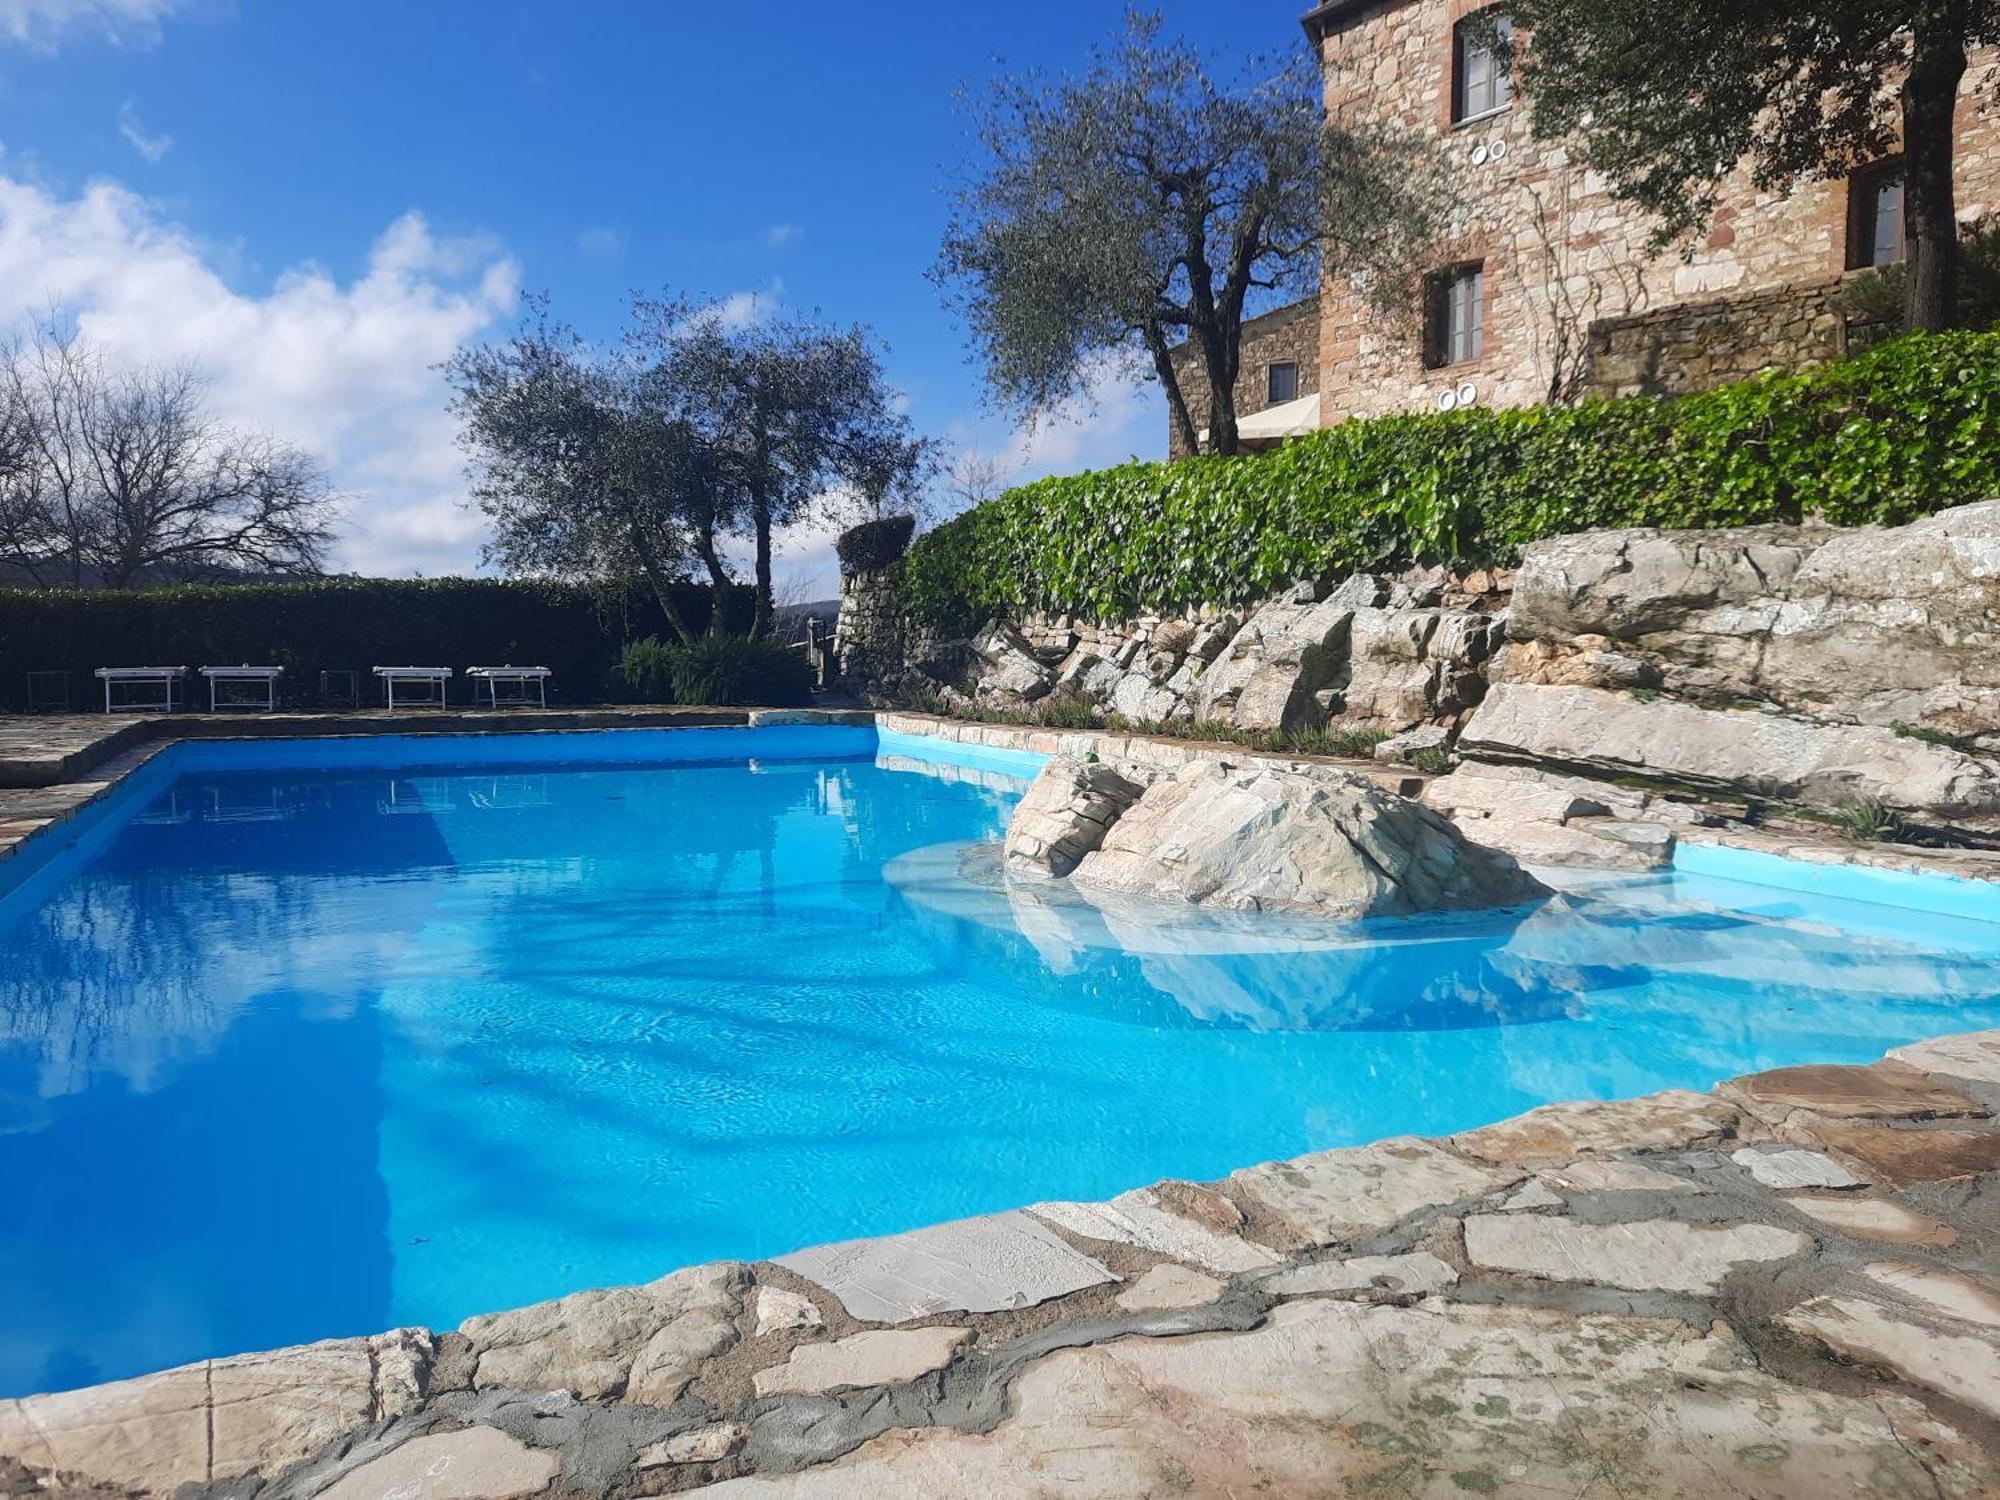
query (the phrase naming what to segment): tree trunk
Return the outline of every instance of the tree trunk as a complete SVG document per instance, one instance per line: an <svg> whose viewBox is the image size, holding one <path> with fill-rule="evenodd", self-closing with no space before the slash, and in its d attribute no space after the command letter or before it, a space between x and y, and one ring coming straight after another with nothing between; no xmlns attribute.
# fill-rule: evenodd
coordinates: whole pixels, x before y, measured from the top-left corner
<svg viewBox="0 0 2000 1500"><path fill-rule="evenodd" d="M761 495L753 497L752 506L755 540L755 595L751 635L752 639L761 638L769 631L773 610L772 556L772 521L768 502Z"/></svg>
<svg viewBox="0 0 2000 1500"><path fill-rule="evenodd" d="M709 576L711 591L711 606L707 634L719 637L726 632L725 601L731 581L715 545L713 532L696 538L695 549Z"/></svg>
<svg viewBox="0 0 2000 1500"><path fill-rule="evenodd" d="M1907 325L1912 330L1934 330L1952 327L1958 318L1959 249L1954 194L1954 113L1959 85L1967 68L1965 0L1934 0L1918 7L1913 24L1912 62L1901 91L1904 143L1904 207L1906 247L1910 268Z"/></svg>
<svg viewBox="0 0 2000 1500"><path fill-rule="evenodd" d="M1147 327L1146 334L1156 373L1166 393L1172 423L1179 433L1186 452L1191 455L1201 452L1199 436L1186 402L1163 330L1156 325Z"/></svg>
<svg viewBox="0 0 2000 1500"><path fill-rule="evenodd" d="M1240 364L1240 327L1217 326L1225 319L1200 328L1196 339L1210 386L1210 413L1207 451L1218 456L1235 456L1240 450L1234 383Z"/></svg>
<svg viewBox="0 0 2000 1500"><path fill-rule="evenodd" d="M696 639L673 598L670 582L665 578L652 547L635 527L630 533L634 554L664 616L682 644L689 644ZM719 598L712 602L712 611L720 612L721 602Z"/></svg>

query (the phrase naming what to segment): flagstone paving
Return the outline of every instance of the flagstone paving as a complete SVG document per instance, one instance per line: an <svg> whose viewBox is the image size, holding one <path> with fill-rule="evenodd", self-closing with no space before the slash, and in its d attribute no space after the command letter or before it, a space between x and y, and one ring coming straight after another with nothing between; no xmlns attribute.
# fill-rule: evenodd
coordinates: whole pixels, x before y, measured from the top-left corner
<svg viewBox="0 0 2000 1500"><path fill-rule="evenodd" d="M87 1390L0 1404L0 1492L283 1500L704 1494L748 1500L990 1500L996 1496L1522 1496L1775 1497L2000 1496L2000 1031L1920 1043L1871 1068L1782 1069L1695 1093L1555 1106L1443 1141L1403 1139L1248 1169L1218 1184L1166 1183L1101 1204L1054 1204L747 1265L721 1264L469 1321L455 1333L412 1330L231 1359Z"/></svg>

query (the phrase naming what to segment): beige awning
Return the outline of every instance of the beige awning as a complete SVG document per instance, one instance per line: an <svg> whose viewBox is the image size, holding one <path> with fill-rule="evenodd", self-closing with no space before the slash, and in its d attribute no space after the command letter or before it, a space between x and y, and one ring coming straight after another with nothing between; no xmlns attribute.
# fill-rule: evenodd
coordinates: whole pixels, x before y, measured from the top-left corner
<svg viewBox="0 0 2000 1500"><path fill-rule="evenodd" d="M1240 439L1260 441L1295 437L1318 430L1320 426L1320 396L1316 393L1239 418L1238 431Z"/></svg>
<svg viewBox="0 0 2000 1500"><path fill-rule="evenodd" d="M1318 430L1320 426L1320 396L1317 393L1238 418L1238 440L1248 442L1271 442L1302 435ZM1200 439L1205 450L1209 441L1209 431L1205 428L1200 431Z"/></svg>

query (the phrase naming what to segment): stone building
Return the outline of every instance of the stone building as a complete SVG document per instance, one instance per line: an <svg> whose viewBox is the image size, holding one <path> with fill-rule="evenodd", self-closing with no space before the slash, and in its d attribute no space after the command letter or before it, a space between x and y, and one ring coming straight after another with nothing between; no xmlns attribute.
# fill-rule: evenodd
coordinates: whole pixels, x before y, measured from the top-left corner
<svg viewBox="0 0 2000 1500"><path fill-rule="evenodd" d="M1318 393L1322 371L1320 356L1321 299L1309 297L1245 321L1242 330L1240 366L1234 393L1241 441L1246 448L1259 448L1321 426ZM1202 424L1211 402L1210 386L1201 358L1183 344L1172 353L1177 381L1195 421ZM1169 456L1175 458L1187 456L1187 447L1174 423L1169 420Z"/></svg>
<svg viewBox="0 0 2000 1500"><path fill-rule="evenodd" d="M1322 58L1329 113L1429 133L1444 143L1457 189L1454 222L1423 276L1421 306L1402 322L1384 317L1345 279L1330 277L1317 303L1317 381L1298 381L1297 393L1317 396L1316 427L1349 417L1437 409L1467 402L1513 406L1594 394L1683 393L1746 377L1762 369L1840 356L1883 330L1852 325L1833 302L1847 277L1902 258L1901 187L1896 158L1866 165L1844 180L1803 183L1790 193L1760 191L1743 171L1730 181L1707 233L1686 246L1649 254L1650 219L1613 199L1604 178L1562 146L1533 139L1525 101L1477 43L1483 28L1467 27L1481 0L1327 0L1304 17L1305 31ZM2000 50L1976 52L1960 90L1956 189L1961 220L1970 223L2000 212ZM1256 413L1274 405L1265 372L1308 346L1305 302L1247 324L1240 410ZM1195 408L1206 406L1206 385L1190 385Z"/></svg>

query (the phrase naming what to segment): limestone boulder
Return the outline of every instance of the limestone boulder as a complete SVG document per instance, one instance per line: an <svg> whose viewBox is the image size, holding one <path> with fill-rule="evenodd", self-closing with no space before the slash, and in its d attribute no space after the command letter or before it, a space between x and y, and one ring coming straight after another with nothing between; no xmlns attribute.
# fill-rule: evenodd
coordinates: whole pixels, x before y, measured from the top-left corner
<svg viewBox="0 0 2000 1500"><path fill-rule="evenodd" d="M1916 724L1970 737L2000 727L2000 500L1955 508L1901 527L1771 526L1712 531L1629 530L1564 536L1530 544L1517 577L1508 632L1513 643L1496 666L1497 679L1604 686L1654 686L1686 697L1766 699L1823 718L1879 725Z"/></svg>
<svg viewBox="0 0 2000 1500"><path fill-rule="evenodd" d="M1508 628L1511 639L1562 642L1594 636L1621 642L1658 645L1707 660L1732 660L1755 649L1744 637L1746 625L1768 629L1776 617L1779 595L1833 531L1824 527L1772 526L1710 530L1639 529L1589 532L1551 538L1528 544L1516 575Z"/></svg>
<svg viewBox="0 0 2000 1500"><path fill-rule="evenodd" d="M1232 723L1239 728L1288 731L1309 726L1321 717L1314 695L1334 683L1345 660L1352 607L1337 596L1318 602L1274 602L1257 611L1200 677L1194 708L1195 719Z"/></svg>
<svg viewBox="0 0 2000 1500"><path fill-rule="evenodd" d="M1109 697L1109 709L1135 724L1157 723L1168 719L1179 706L1180 700L1173 691L1155 682L1148 670L1134 670L1122 675Z"/></svg>
<svg viewBox="0 0 2000 1500"><path fill-rule="evenodd" d="M2000 818L2000 767L1964 753L1876 726L1819 724L1787 715L1707 709L1667 699L1644 700L1603 690L1508 683L1496 685L1461 733L1460 750L1477 757L1531 762L1739 791L1760 797L1838 808L1872 798L1903 812L1974 819Z"/></svg>
<svg viewBox="0 0 2000 1500"><path fill-rule="evenodd" d="M1512 905L1547 894L1510 856L1469 842L1450 822L1414 801L1393 795L1361 777L1199 759L1154 784L1114 823L1098 849L1081 860L1072 879L1089 890L1124 892L1218 907L1302 911L1342 918Z"/></svg>
<svg viewBox="0 0 2000 1500"><path fill-rule="evenodd" d="M1035 879L1065 878L1074 870L1078 862L1101 845L1109 829L1140 796L1145 787L1106 764L1059 758L1049 761L1014 811L1005 840L1005 865L1009 873Z"/></svg>
<svg viewBox="0 0 2000 1500"><path fill-rule="evenodd" d="M1758 667L1759 681L1782 701L1814 702L1831 694L1834 703L1868 723L1919 723L1967 734L1988 731L2000 722L2000 501L1949 510L1899 528L1866 528L1837 532L1806 559L1792 578Z"/></svg>
<svg viewBox="0 0 2000 1500"><path fill-rule="evenodd" d="M1114 691L1125 675L1115 664L1088 648L1079 647L1062 664L1052 690L1057 695L1100 708L1109 704Z"/></svg>
<svg viewBox="0 0 2000 1500"><path fill-rule="evenodd" d="M1055 671L1043 661L1015 626L997 619L978 631L969 645L979 664L978 696L981 701L1002 705L1032 702L1048 694L1055 680Z"/></svg>

